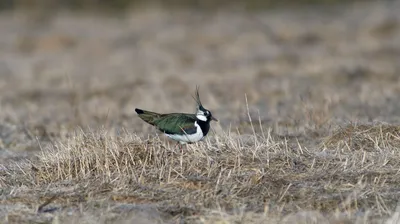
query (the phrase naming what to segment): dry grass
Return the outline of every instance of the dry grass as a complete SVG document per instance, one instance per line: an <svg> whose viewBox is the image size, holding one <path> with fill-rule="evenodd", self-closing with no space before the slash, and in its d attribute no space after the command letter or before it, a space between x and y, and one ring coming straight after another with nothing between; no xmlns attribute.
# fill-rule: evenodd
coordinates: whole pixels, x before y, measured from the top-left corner
<svg viewBox="0 0 400 224"><path fill-rule="evenodd" d="M232 133L220 133L206 142L190 146L184 151L176 150L166 142L157 137L145 140L135 135L124 132L118 135L110 134L106 130L89 132L80 131L42 150L37 158L13 169L7 168L3 170L0 184L3 189L9 189L8 196L2 199L5 204L22 200L35 208L42 203L46 203L38 208L39 213L45 212L47 204L54 205L50 211L61 210L64 204L77 205L96 203L131 204L142 205L145 211L147 205L154 205L156 211L169 220L183 218L187 222L214 223L218 220L249 222L261 221L291 223L296 219L296 223L361 222L392 214L391 208L396 207L400 180L398 172L400 161L397 150L393 145L399 136L393 127L380 126L353 125L333 134L327 142L332 148L309 149L301 145L297 139L288 140L275 136L269 129L255 135L239 136ZM358 144L369 148L362 150L356 150ZM23 191L22 196L13 191ZM108 216L106 220L111 220L114 216ZM365 144L371 140L374 144Z"/></svg>
<svg viewBox="0 0 400 224"><path fill-rule="evenodd" d="M340 8L340 13L300 10L295 13L286 10L255 13L226 11L215 13L181 11L167 12L160 9L137 10L117 18L62 14L56 15L43 24L33 24L18 15L0 14L0 21L0 73L7 74L0 82L0 223L358 223L380 223L393 224L399 222L400 148L398 59L400 55L399 2L386 3L377 2ZM192 145L180 152L175 145L139 119L134 112L135 107L161 112L192 112L195 104L190 96L198 84L203 104L221 121L212 125L212 130L204 142Z"/></svg>
<svg viewBox="0 0 400 224"><path fill-rule="evenodd" d="M371 125L367 124L350 124L343 128L338 129L333 135L328 137L325 144L331 147L346 148L351 151L356 150L373 151L375 150L380 151L386 149L394 150L400 147L400 140L399 136L400 130L400 126L396 125L380 124Z"/></svg>

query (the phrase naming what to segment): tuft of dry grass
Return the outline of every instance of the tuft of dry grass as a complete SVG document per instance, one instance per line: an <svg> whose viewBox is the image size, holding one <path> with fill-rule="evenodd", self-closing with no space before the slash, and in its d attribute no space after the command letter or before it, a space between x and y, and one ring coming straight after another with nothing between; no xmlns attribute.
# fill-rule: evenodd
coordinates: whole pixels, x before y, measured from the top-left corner
<svg viewBox="0 0 400 224"><path fill-rule="evenodd" d="M392 149L394 150L400 148L400 126L396 125L384 124L350 124L346 126L339 128L330 136L325 140L324 144L330 147L345 148L351 151L353 150L376 151L387 149Z"/></svg>

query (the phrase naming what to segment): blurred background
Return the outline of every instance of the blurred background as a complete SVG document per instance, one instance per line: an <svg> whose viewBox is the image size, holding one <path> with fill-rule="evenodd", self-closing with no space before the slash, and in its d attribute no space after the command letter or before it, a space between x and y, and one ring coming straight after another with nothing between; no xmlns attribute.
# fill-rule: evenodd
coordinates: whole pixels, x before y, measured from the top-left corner
<svg viewBox="0 0 400 224"><path fill-rule="evenodd" d="M226 9L230 7L238 7L250 9L257 9L261 10L273 7L283 7L309 4L307 5L316 4L334 4L358 1L363 1L361 0L297 0L293 1L289 0L251 0L247 1L243 0L219 0L215 1L209 0L136 0L117 0L113 1L101 0L5 0L0 3L1 10L17 9L20 8L41 9L45 8L60 9L85 10L124 10L131 7L141 6L151 4L169 8L184 7L189 7L199 9L215 10L216 9Z"/></svg>
<svg viewBox="0 0 400 224"><path fill-rule="evenodd" d="M399 83L400 59L400 1L306 0L291 1L287 0L237 0L233 1L189 0L108 1L102 0L5 0L0 2L0 136L5 149L37 150L36 135L43 142L60 138L78 127L127 128L130 132L146 135L151 129L138 118L134 111L136 107L163 113L174 112L194 112L195 103L191 96L199 84L202 102L221 122L214 129L248 132L249 118L282 136L324 136L331 126L351 121L362 122L398 122L400 87Z"/></svg>

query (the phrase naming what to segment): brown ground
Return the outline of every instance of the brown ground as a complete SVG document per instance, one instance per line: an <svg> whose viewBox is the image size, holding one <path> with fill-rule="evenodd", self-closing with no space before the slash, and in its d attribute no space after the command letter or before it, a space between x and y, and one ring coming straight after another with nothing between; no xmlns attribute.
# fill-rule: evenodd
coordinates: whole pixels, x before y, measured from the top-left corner
<svg viewBox="0 0 400 224"><path fill-rule="evenodd" d="M222 11L210 13L186 10L168 11L154 8L135 10L117 17L61 13L46 17L18 12L0 14L0 223L179 223L395 223L400 217L400 209L396 210L400 193L400 125L400 62L400 1L381 1L373 3L359 3L328 8L279 9L264 12ZM138 118L134 111L135 107L160 112L193 112L195 104L191 96L198 84L203 103L221 122L212 124L212 130L206 141L190 146L182 152L173 148L174 144Z"/></svg>

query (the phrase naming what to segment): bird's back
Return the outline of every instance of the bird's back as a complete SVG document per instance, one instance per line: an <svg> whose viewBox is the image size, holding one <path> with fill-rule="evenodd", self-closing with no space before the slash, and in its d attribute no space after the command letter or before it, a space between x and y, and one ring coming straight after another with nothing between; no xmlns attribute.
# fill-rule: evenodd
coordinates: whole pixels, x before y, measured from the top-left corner
<svg viewBox="0 0 400 224"><path fill-rule="evenodd" d="M162 114L157 113L140 109L136 108L135 110L140 118L146 122L152 125L155 125L157 120L159 120L162 116Z"/></svg>
<svg viewBox="0 0 400 224"><path fill-rule="evenodd" d="M139 109L135 109L141 119L150 124L156 127L160 130L168 134L180 134L186 132L190 132L193 128L195 129L194 123L196 120L196 116L193 114L177 113L161 114L153 112L143 110Z"/></svg>

